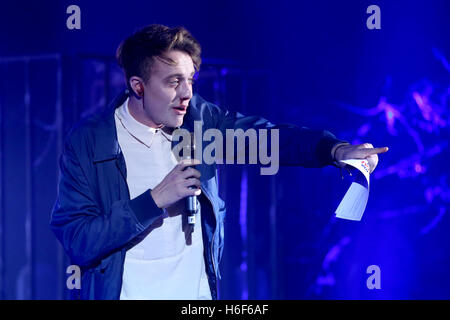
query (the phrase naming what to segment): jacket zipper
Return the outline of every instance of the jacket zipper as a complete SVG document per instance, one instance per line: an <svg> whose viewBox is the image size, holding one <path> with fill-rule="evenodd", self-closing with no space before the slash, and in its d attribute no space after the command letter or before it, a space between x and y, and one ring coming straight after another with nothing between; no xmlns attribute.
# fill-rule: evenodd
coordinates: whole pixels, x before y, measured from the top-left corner
<svg viewBox="0 0 450 320"><path fill-rule="evenodd" d="M214 241L217 229L217 223L216 212L215 212L213 204L207 193L205 191L203 187L201 187L201 189L211 204L213 209L214 217L216 221L216 224L212 239L210 248L211 252L212 263L213 265L214 274L216 277L218 276L216 270L215 262L214 257L214 253L213 249Z"/></svg>

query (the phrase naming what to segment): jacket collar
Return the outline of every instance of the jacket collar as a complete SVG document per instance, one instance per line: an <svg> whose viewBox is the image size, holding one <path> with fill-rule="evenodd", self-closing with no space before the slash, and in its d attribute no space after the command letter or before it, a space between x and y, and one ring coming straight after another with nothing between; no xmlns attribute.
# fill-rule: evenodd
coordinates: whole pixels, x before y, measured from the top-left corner
<svg viewBox="0 0 450 320"><path fill-rule="evenodd" d="M96 137L97 142L95 150L94 162L98 162L116 159L121 152L120 147L118 141L115 123L114 114L116 108L120 106L125 102L129 95L128 89L119 94L99 116L99 120L97 123Z"/></svg>

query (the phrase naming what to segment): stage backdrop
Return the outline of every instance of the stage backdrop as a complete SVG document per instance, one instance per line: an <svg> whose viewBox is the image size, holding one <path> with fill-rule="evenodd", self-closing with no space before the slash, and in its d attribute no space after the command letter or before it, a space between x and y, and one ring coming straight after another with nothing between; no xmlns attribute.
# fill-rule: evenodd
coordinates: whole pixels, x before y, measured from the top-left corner
<svg viewBox="0 0 450 320"><path fill-rule="evenodd" d="M223 278L219 283L219 297L226 299L409 299L450 298L450 254L448 237L450 197L449 176L446 164L449 159L449 105L450 81L449 4L445 1L363 1L347 2L337 1L305 2L277 1L171 2L130 0L125 3L52 0L44 4L30 1L2 4L0 22L0 299L63 299L68 297L66 268L71 265L49 228L50 215L57 193L58 163L65 134L78 120L102 109L124 86L123 76L114 60L115 50L122 39L139 27L151 23L186 26L202 43L204 63L194 90L208 100L244 114L263 116L275 123L291 123L316 129L325 128L351 143L371 142L376 146L389 146L391 151L381 156L379 166L371 177L370 198L361 223L336 219L333 214L352 179L333 167L318 169L282 167L275 176L260 176L258 168L251 166L219 166L220 194L227 204L225 247L221 266ZM69 29L67 8L74 3L79 7L81 16L80 29ZM368 7L374 4L380 8L380 29L368 29ZM369 281L374 269L378 271L380 288L371 288Z"/></svg>

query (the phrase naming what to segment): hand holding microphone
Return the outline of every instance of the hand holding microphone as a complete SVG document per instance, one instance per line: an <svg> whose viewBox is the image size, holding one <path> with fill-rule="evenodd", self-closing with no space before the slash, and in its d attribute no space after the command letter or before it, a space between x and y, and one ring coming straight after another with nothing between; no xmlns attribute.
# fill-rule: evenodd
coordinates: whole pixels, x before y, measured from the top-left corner
<svg viewBox="0 0 450 320"><path fill-rule="evenodd" d="M192 167L193 166L199 164L199 161L194 159L183 159L172 170L151 192L151 195L159 208L164 209L174 204L180 200L190 196L197 196L201 194L200 172Z"/></svg>

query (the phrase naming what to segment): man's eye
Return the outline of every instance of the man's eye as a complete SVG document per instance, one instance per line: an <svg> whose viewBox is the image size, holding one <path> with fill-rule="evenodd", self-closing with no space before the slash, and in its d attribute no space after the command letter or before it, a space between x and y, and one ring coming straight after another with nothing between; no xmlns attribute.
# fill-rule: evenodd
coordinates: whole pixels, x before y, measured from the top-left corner
<svg viewBox="0 0 450 320"><path fill-rule="evenodd" d="M181 80L179 79L174 79L176 80L171 80L167 83L171 86L177 86L179 85ZM190 85L193 85L195 81L193 78L190 78L187 80Z"/></svg>

